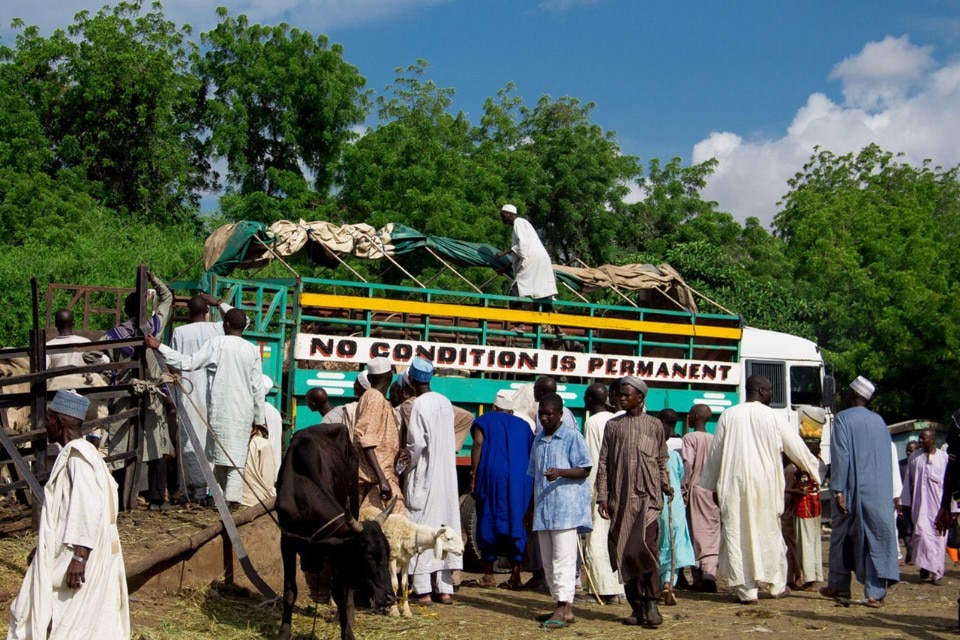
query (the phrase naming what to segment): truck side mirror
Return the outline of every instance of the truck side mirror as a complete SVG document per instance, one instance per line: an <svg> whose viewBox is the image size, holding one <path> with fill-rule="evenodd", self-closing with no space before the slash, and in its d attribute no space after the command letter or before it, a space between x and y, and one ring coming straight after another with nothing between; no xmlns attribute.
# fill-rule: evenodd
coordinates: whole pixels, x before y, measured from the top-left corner
<svg viewBox="0 0 960 640"><path fill-rule="evenodd" d="M825 375L823 381L823 390L822 407L829 408L832 410L836 392L836 383L835 378L831 375Z"/></svg>

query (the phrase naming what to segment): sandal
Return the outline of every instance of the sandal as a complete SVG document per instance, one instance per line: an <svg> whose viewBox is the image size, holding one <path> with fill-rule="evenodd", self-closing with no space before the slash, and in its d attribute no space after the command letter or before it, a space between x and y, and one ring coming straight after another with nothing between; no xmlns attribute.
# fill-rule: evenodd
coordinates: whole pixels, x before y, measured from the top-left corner
<svg viewBox="0 0 960 640"><path fill-rule="evenodd" d="M879 600L872 598L867 597L863 604L868 607L878 609L883 607L886 599L879 599Z"/></svg>
<svg viewBox="0 0 960 640"><path fill-rule="evenodd" d="M423 606L429 606L433 604L432 595L429 593L425 594L411 594L411 599L412 597L414 603Z"/></svg>
<svg viewBox="0 0 960 640"><path fill-rule="evenodd" d="M500 587L495 581L489 582L485 581L485 580L481 578L479 579L474 579L468 580L462 583L461 586L468 587L487 589L492 589Z"/></svg>
<svg viewBox="0 0 960 640"><path fill-rule="evenodd" d="M445 593L439 594L433 594L432 597L433 601L443 605L453 605L454 603L453 597L449 594Z"/></svg>
<svg viewBox="0 0 960 640"><path fill-rule="evenodd" d="M839 591L827 586L826 586L819 589L819 594L825 598L834 599L851 599L851 591Z"/></svg>

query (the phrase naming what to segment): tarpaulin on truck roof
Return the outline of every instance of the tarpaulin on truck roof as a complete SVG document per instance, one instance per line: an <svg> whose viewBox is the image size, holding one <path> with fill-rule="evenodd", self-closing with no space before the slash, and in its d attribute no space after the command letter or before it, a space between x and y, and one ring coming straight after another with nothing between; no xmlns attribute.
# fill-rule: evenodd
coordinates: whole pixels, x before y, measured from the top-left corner
<svg viewBox="0 0 960 640"><path fill-rule="evenodd" d="M328 221L297 222L279 221L268 227L258 222L244 222L227 225L216 230L205 242L203 260L206 271L200 285L207 291L212 275L226 275L236 268L249 268L265 265L276 256L287 257L307 247L313 260L322 264L329 264L325 257L349 255L367 259L382 259L388 256L395 257L429 249L446 261L456 265L488 267L512 277L512 263L508 257L497 258L498 248L488 244L469 242L441 236L428 236L417 230L398 223L391 223L379 229L366 224L337 225ZM585 293L611 288L633 291L655 290L673 299L687 310L696 311L697 307L691 291L678 272L668 265L632 264L628 265L605 265L595 268L577 268L554 265L554 272L558 280L576 291Z"/></svg>

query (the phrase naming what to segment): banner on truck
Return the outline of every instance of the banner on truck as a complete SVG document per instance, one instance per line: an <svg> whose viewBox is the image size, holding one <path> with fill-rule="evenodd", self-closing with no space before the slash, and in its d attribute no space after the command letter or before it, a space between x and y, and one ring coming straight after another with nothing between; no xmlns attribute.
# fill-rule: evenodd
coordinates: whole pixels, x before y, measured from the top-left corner
<svg viewBox="0 0 960 640"><path fill-rule="evenodd" d="M476 371L540 375L559 375L589 378L613 378L630 375L651 381L715 385L739 385L741 377L740 363L659 358L573 353L549 350L477 345L464 345L359 337L340 337L300 333L295 342L295 358L299 360L326 361L362 365L377 357L386 357L399 367L407 367L415 356L422 356L432 361L437 367Z"/></svg>

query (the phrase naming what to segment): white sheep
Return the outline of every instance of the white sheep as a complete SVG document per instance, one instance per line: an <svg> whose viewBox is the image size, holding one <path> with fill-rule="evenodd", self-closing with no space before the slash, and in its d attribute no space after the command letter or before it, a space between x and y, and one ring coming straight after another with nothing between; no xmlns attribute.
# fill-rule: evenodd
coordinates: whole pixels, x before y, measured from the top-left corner
<svg viewBox="0 0 960 640"><path fill-rule="evenodd" d="M447 526L436 528L411 522L405 515L391 514L381 526L390 546L389 567L393 587L399 602L391 607L390 616L412 617L408 600L408 573L409 565L413 558L421 552L432 548L436 558L445 558L447 554L462 555L464 550L464 544L460 533ZM361 519L371 519L378 514L380 510L364 508L360 512ZM398 572L400 576L399 585L397 578Z"/></svg>

